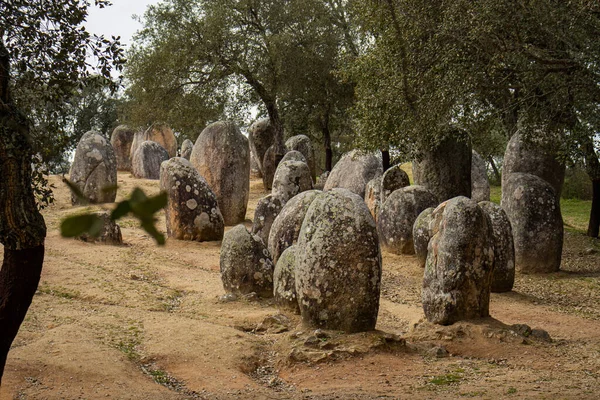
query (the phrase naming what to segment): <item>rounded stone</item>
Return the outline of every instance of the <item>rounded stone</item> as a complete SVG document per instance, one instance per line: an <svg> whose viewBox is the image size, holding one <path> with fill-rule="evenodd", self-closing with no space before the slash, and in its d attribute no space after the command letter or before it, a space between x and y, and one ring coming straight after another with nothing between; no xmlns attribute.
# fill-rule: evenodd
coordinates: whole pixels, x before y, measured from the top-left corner
<svg viewBox="0 0 600 400"><path fill-rule="evenodd" d="M522 133L516 133L511 138L507 146L504 157L502 179L502 186L505 186L505 180L513 173L522 173L535 175L549 183L559 199L562 191L565 173L565 164L557 160L555 147L556 148L561 139L550 135L541 134L527 139Z"/></svg>
<svg viewBox="0 0 600 400"><path fill-rule="evenodd" d="M413 254L415 250L413 242L413 226L420 213L426 209L437 205L437 200L433 193L422 186L415 185L402 188L395 191L391 194L382 206L377 221L377 229L382 247L394 254Z"/></svg>
<svg viewBox="0 0 600 400"><path fill-rule="evenodd" d="M223 238L224 228L223 218L219 209L216 197L205 180L191 164L188 160L181 157L175 157L162 163L160 171L160 188L168 194L168 204L165 211L167 235L176 239L195 241L218 241Z"/></svg>
<svg viewBox="0 0 600 400"><path fill-rule="evenodd" d="M381 193L382 181L381 177L376 177L367 183L365 191L365 202L370 212L374 219L377 220L380 208L381 208Z"/></svg>
<svg viewBox="0 0 600 400"><path fill-rule="evenodd" d="M424 268L426 263L428 245L431 238L430 225L432 221L432 214L434 210L434 207L429 207L421 212L413 224L413 236L414 252L418 262L421 267Z"/></svg>
<svg viewBox="0 0 600 400"><path fill-rule="evenodd" d="M478 203L490 219L492 226L494 241L494 269L491 286L491 292L506 292L511 291L514 285L515 275L515 260L514 245L511 224L505 211L497 204L488 201L484 201Z"/></svg>
<svg viewBox="0 0 600 400"><path fill-rule="evenodd" d="M85 198L91 203L110 203L115 201L117 189L116 190L117 178L117 163L113 147L105 137L99 133L93 131L89 131L83 135L78 144L75 152L74 159L70 172L70 181L79 188ZM74 194L71 194L71 204L76 205L81 203L80 199Z"/></svg>
<svg viewBox="0 0 600 400"><path fill-rule="evenodd" d="M181 157L187 160L190 160L191 155L193 148L193 142L189 139L185 139L182 144L181 146L180 153Z"/></svg>
<svg viewBox="0 0 600 400"><path fill-rule="evenodd" d="M275 174L279 164L288 150L282 145L275 143L267 149L263 158L262 163L262 171L263 185L265 190L271 190Z"/></svg>
<svg viewBox="0 0 600 400"><path fill-rule="evenodd" d="M120 125L113 130L111 137L111 144L115 153L117 165L117 169L123 171L131 171L131 146L136 131L125 125Z"/></svg>
<svg viewBox="0 0 600 400"><path fill-rule="evenodd" d="M109 245L123 245L123 240L121 230L119 225L114 221L110 217L110 213L102 211L93 213L102 220L102 228L97 236L93 237L86 233L77 238L85 242L95 243L97 242Z"/></svg>
<svg viewBox="0 0 600 400"><path fill-rule="evenodd" d="M286 153L280 162L280 164L286 161L297 161L307 163L306 159L303 154L298 151L294 150L291 150Z"/></svg>
<svg viewBox="0 0 600 400"><path fill-rule="evenodd" d="M505 211L511 223L515 253L515 269L522 273L544 273L558 271L560 267L563 243L563 223L559 203L552 185L540 177L531 174L517 173L512 173L503 181L502 194L502 207Z"/></svg>
<svg viewBox="0 0 600 400"><path fill-rule="evenodd" d="M273 282L274 290L273 294L275 302L281 308L300 314L295 285L296 250L297 246L293 245L284 250L275 266L273 277Z"/></svg>
<svg viewBox="0 0 600 400"><path fill-rule="evenodd" d="M250 149L255 158L258 165L258 168L261 174L263 173L263 168L262 164L265 154L270 146L274 143L275 131L268 118L262 118L253 123L248 130L248 137Z"/></svg>
<svg viewBox="0 0 600 400"><path fill-rule="evenodd" d="M135 178L142 179L149 179L158 180L160 177L160 167L162 163L170 158L168 152L159 144L153 141L143 141L138 147L132 158L132 174Z"/></svg>
<svg viewBox="0 0 600 400"><path fill-rule="evenodd" d="M363 198L365 197L365 189L368 182L374 178L381 176L383 172L382 163L380 159L375 155L371 153L365 153L358 150L354 150L345 154L341 158L331 171L324 186L324 191L328 191L334 188L343 188L347 189Z"/></svg>
<svg viewBox="0 0 600 400"><path fill-rule="evenodd" d="M248 232L244 225L239 225L226 232L223 238L220 255L220 267L222 283L226 292L241 295L252 293L264 298L269 298L273 296L273 274L274 266L267 249L259 237Z"/></svg>
<svg viewBox="0 0 600 400"><path fill-rule="evenodd" d="M281 162L277 168L274 178L272 188L272 195L282 198L285 203L287 201L299 193L309 190L313 188L311 175L307 164L303 162L290 160L290 161Z"/></svg>
<svg viewBox="0 0 600 400"><path fill-rule="evenodd" d="M434 193L439 203L457 196L471 197L471 160L472 154L471 141L467 133L461 130L452 130L446 137L428 151L424 152L420 160L413 162L413 175L414 183L425 187Z"/></svg>
<svg viewBox="0 0 600 400"><path fill-rule="evenodd" d="M321 190L323 190L327 180L329 176L329 171L326 171L317 177L316 182L314 186L314 189Z"/></svg>
<svg viewBox="0 0 600 400"><path fill-rule="evenodd" d="M294 150L299 152L303 155L311 173L312 180L316 180L316 161L313 146L311 141L309 137L305 135L297 135L291 137L287 140L285 144L287 149L291 151Z"/></svg>
<svg viewBox="0 0 600 400"><path fill-rule="evenodd" d="M226 226L233 225L245 221L249 192L250 152L247 139L233 122L221 121L210 124L202 131L194 145L190 160L192 164L205 179L215 194Z"/></svg>
<svg viewBox="0 0 600 400"><path fill-rule="evenodd" d="M494 256L493 234L490 220L486 214L473 200L460 196L444 202L435 209L432 215L432 226L423 281L422 298L423 307L427 321L438 324L448 325L461 320L489 317L490 288L493 270Z"/></svg>
<svg viewBox="0 0 600 400"><path fill-rule="evenodd" d="M314 199L305 216L297 244L295 284L303 322L313 327L354 332L368 331L375 328L379 305L381 270L381 256L375 223L362 198L346 189L335 189L320 194Z"/></svg>
<svg viewBox="0 0 600 400"><path fill-rule="evenodd" d="M268 242L268 248L274 263L277 263L280 256L284 250L297 242L302 224L307 211L312 202L321 191L313 190L303 192L289 200L284 206L275 219L271 227Z"/></svg>
<svg viewBox="0 0 600 400"><path fill-rule="evenodd" d="M167 152L170 158L176 156L178 147L176 138L171 128L162 123L154 123L145 131L137 132L134 136L131 149L131 154L134 154L139 146L145 141L152 141L157 143L163 147Z"/></svg>
<svg viewBox="0 0 600 400"><path fill-rule="evenodd" d="M402 169L399 164L391 167L386 171L384 173L381 180L380 200L382 205L387 199L395 190L403 188L409 186L410 182L408 174Z"/></svg>
<svg viewBox="0 0 600 400"><path fill-rule="evenodd" d="M252 227L252 234L258 235L268 247L269 236L273 223L285 204L285 200L278 196L270 194L258 201L254 215L254 219Z"/></svg>

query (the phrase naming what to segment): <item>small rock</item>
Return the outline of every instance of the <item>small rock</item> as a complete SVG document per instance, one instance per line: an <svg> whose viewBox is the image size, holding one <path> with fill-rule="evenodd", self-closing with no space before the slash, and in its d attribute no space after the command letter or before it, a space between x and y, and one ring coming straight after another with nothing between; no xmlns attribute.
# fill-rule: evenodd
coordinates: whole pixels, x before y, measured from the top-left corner
<svg viewBox="0 0 600 400"><path fill-rule="evenodd" d="M532 330L529 325L523 324L515 324L510 326L510 330L514 332L523 336L528 337L532 334Z"/></svg>
<svg viewBox="0 0 600 400"><path fill-rule="evenodd" d="M232 293L228 293L219 297L219 301L225 303L233 302L238 300L238 296Z"/></svg>
<svg viewBox="0 0 600 400"><path fill-rule="evenodd" d="M330 337L326 332L321 329L318 329L313 332L313 333L316 337L321 339L325 338L329 338Z"/></svg>
<svg viewBox="0 0 600 400"><path fill-rule="evenodd" d="M429 356L439 358L444 358L449 356L449 353L445 347L441 346L436 346L432 348L427 352L428 357Z"/></svg>
<svg viewBox="0 0 600 400"><path fill-rule="evenodd" d="M552 339L548 332L542 329L539 329L535 328L537 329L532 329L530 335L531 338L536 338L536 339L548 342L552 342Z"/></svg>

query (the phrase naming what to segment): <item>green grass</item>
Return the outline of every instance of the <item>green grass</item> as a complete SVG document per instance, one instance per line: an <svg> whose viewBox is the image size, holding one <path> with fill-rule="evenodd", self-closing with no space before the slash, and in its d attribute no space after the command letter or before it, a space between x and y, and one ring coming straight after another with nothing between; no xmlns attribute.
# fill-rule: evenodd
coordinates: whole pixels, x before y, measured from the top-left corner
<svg viewBox="0 0 600 400"><path fill-rule="evenodd" d="M441 386L450 385L454 383L460 382L462 378L462 376L454 373L449 373L447 374L434 377L429 381L431 384Z"/></svg>

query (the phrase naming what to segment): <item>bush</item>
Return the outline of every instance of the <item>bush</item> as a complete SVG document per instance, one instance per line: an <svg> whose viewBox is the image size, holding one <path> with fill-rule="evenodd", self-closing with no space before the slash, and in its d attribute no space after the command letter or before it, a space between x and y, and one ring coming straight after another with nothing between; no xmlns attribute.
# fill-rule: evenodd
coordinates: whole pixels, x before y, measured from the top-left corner
<svg viewBox="0 0 600 400"><path fill-rule="evenodd" d="M567 168L561 198L569 199L592 200L593 193L591 180L586 173L581 167L576 166Z"/></svg>

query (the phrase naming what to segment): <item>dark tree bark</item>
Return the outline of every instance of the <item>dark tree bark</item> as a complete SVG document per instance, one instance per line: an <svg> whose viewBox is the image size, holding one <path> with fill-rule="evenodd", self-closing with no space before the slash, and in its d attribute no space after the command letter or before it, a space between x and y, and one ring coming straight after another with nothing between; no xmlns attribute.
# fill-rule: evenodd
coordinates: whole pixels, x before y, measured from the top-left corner
<svg viewBox="0 0 600 400"><path fill-rule="evenodd" d="M489 156L488 158L488 162L489 162L492 169L497 182L501 182L501 176L499 171L494 161L492 156Z"/></svg>
<svg viewBox="0 0 600 400"><path fill-rule="evenodd" d="M587 235L595 238L599 236L600 226L600 161L596 153L592 139L591 137L586 137L583 143L582 147L584 154L586 165L586 171L593 184L593 191L592 204L588 226Z"/></svg>
<svg viewBox="0 0 600 400"><path fill-rule="evenodd" d="M29 126L26 120L12 104L9 88L9 55L0 36L0 177L0 241L4 246L4 258L0 274L0 385L9 349L27 312L38 286L44 258L44 242L46 231L44 220L37 208L32 188L31 166L32 151L29 139Z"/></svg>
<svg viewBox="0 0 600 400"><path fill-rule="evenodd" d="M390 167L390 154L388 149L381 149L382 161L383 170L384 172L388 170Z"/></svg>
<svg viewBox="0 0 600 400"><path fill-rule="evenodd" d="M331 145L331 133L329 127L329 113L327 112L321 122L321 126L323 137L323 141L325 152L325 170L329 172L332 170L333 164L333 153Z"/></svg>

